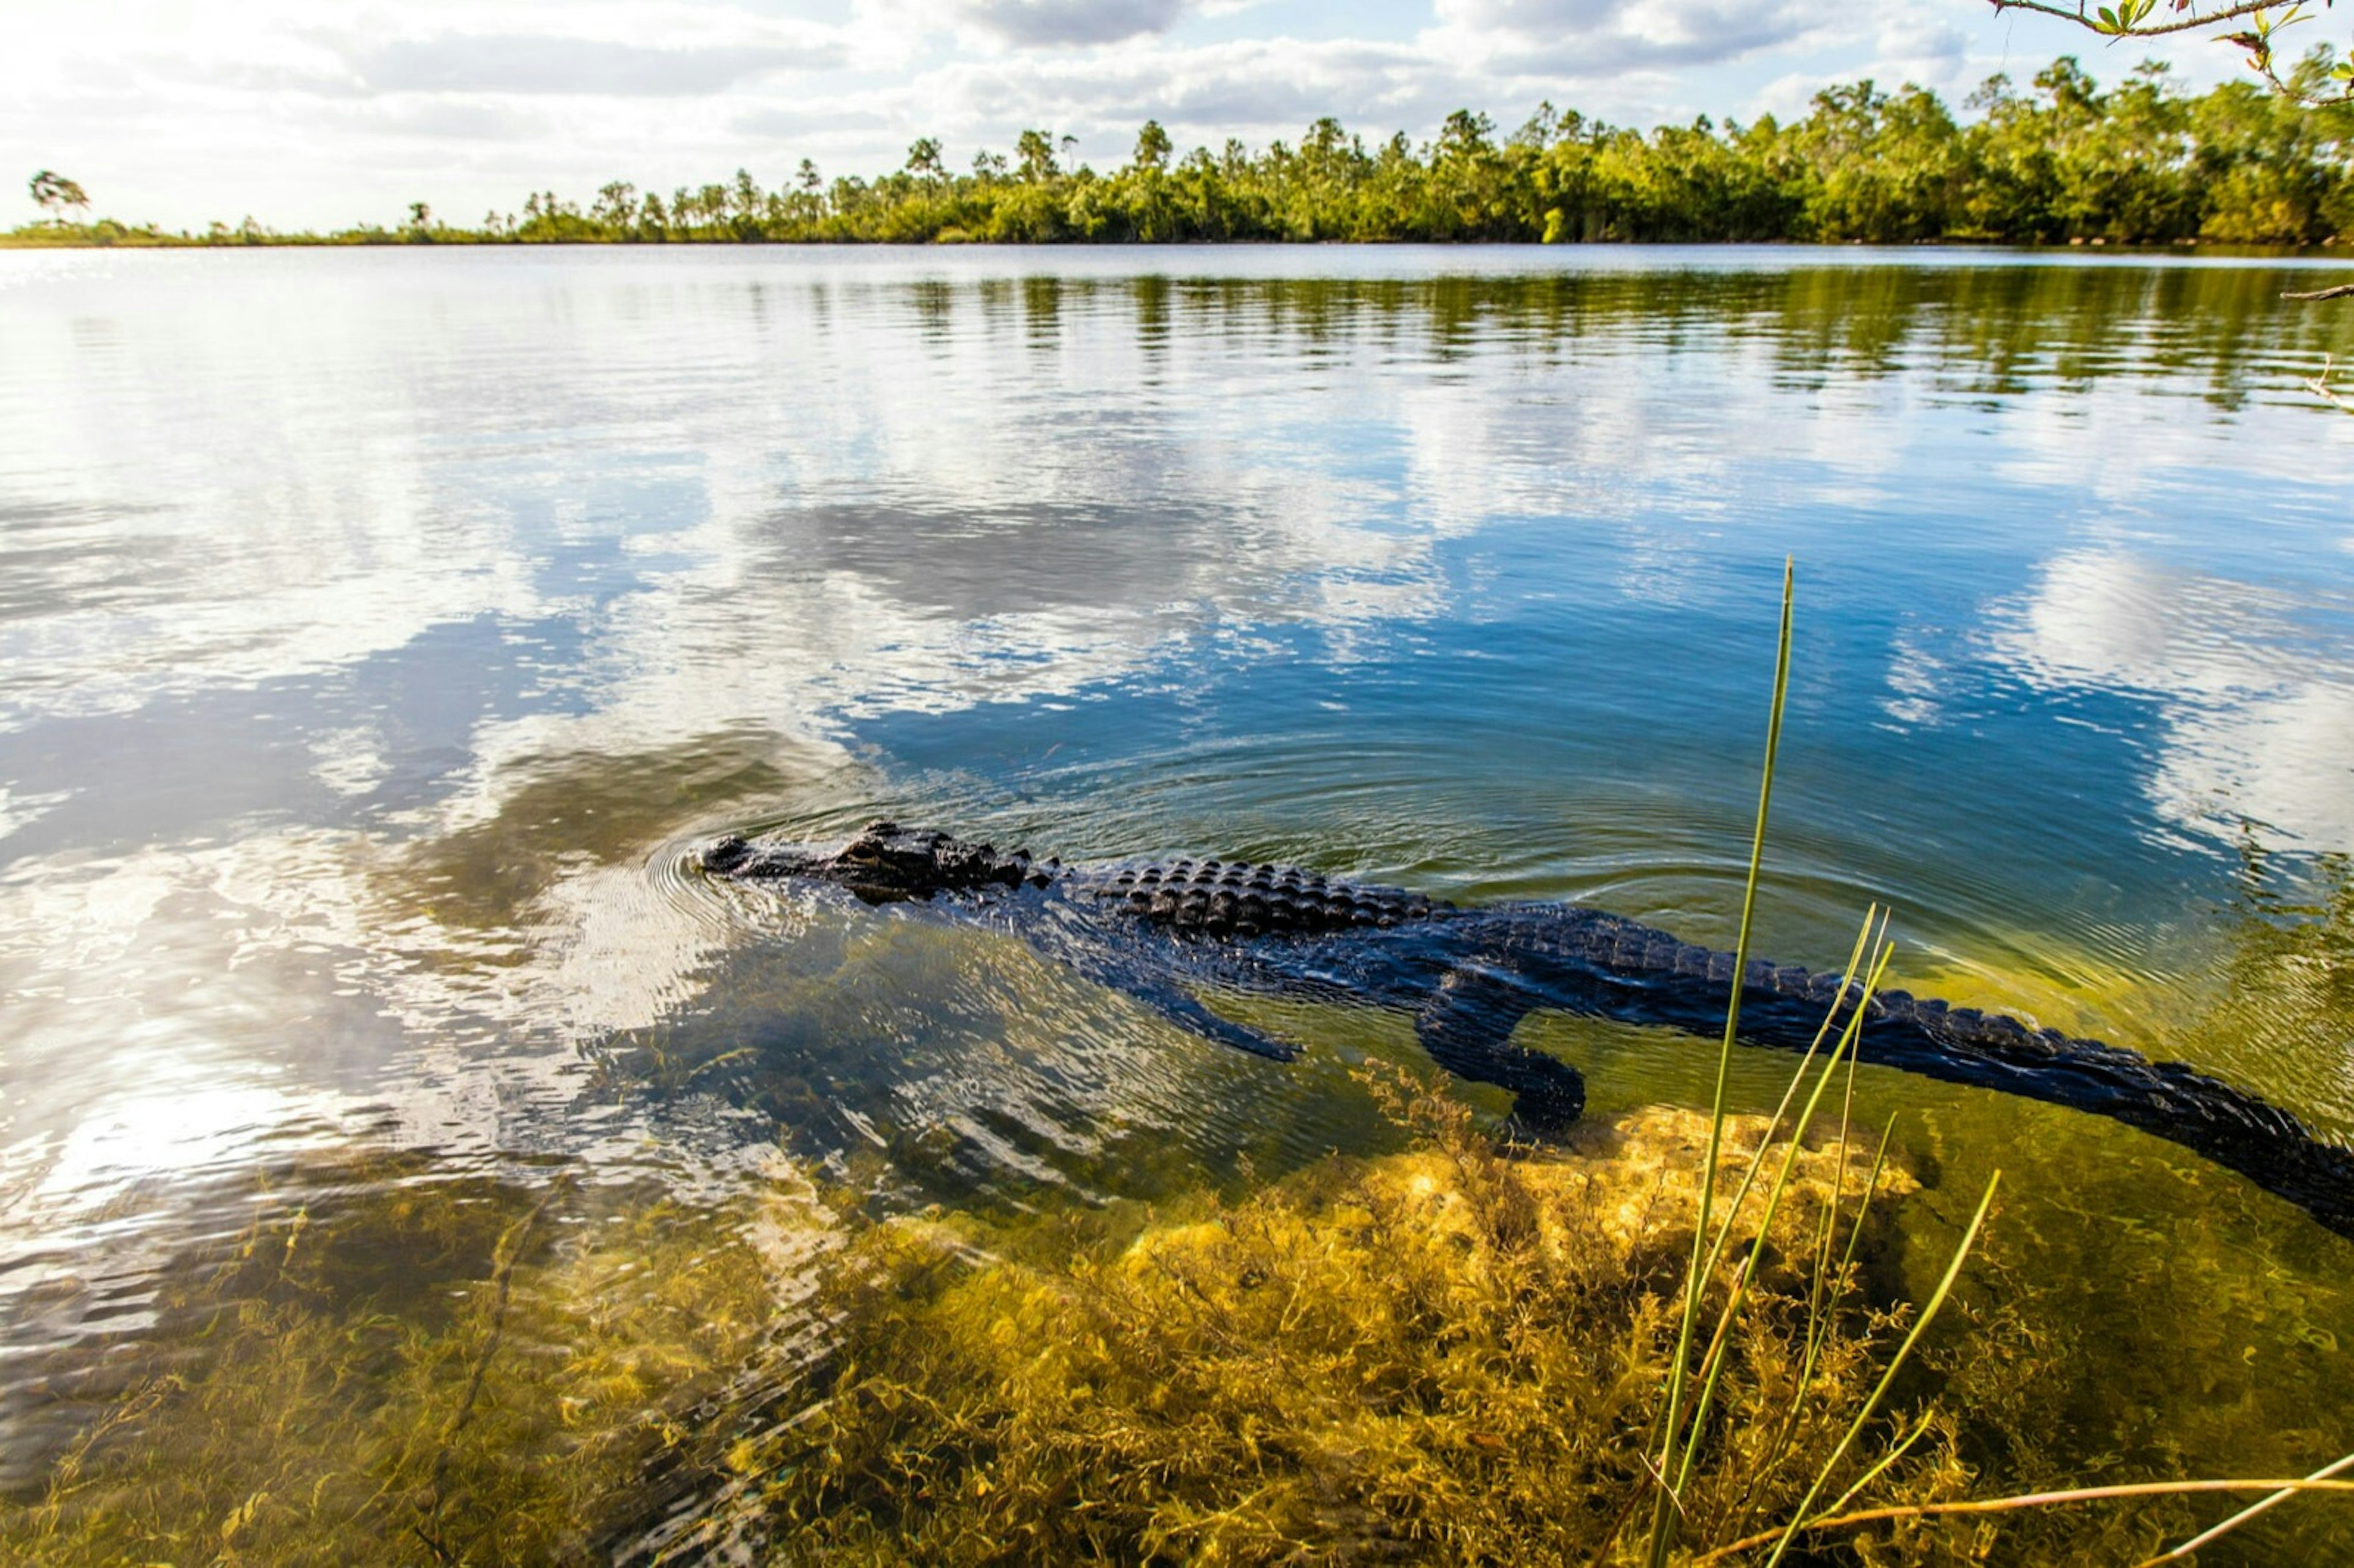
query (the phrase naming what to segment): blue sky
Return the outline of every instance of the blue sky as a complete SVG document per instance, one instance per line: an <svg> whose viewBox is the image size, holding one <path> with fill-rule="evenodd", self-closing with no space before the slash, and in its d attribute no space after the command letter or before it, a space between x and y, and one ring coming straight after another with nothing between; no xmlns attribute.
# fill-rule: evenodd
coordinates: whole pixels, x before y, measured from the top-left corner
<svg viewBox="0 0 2354 1568"><path fill-rule="evenodd" d="M2194 86L2237 70L2233 51L2213 42L2116 48L2051 18L1995 13L1985 0L1371 0L1347 6L1298 0L15 0L0 111L0 171L18 184L0 223L36 216L21 182L44 166L80 180L100 213L179 227L252 216L281 228L392 219L419 199L454 221L516 208L534 188L583 197L611 177L661 190L728 177L739 165L775 186L809 157L828 175L896 168L916 136L938 136L955 167L1033 126L1076 138L1079 155L1103 168L1125 161L1140 122L1158 117L1182 148L1237 137L1257 147L1329 112L1372 140L1401 129L1422 141L1453 108L1480 109L1508 129L1544 101L1627 124L1799 111L1821 85L1861 77L1934 87L1954 103L1997 69L2024 79L2057 53L2075 53L2105 81L2150 54L2170 58Z"/></svg>

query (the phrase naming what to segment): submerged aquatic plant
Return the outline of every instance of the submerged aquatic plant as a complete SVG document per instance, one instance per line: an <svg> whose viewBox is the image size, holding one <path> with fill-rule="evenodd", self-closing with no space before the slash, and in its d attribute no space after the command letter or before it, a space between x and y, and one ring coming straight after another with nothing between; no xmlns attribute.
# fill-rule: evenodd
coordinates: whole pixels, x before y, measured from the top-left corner
<svg viewBox="0 0 2354 1568"><path fill-rule="evenodd" d="M1336 1159L1249 1197L1159 1218L1126 1245L1078 1245L1044 1258L1001 1255L1002 1237L951 1218L886 1222L852 1244L824 1296L840 1347L823 1396L796 1422L737 1456L764 1480L769 1531L784 1561L1170 1561L1267 1563L1400 1555L1436 1562L1570 1562L1632 1553L1624 1525L1655 1484L1646 1442L1660 1414L1683 1258L1699 1206L1699 1155L1713 1141L1728 1180L1767 1147L1766 1121L1659 1108L1579 1130L1566 1156L1497 1148L1463 1106L1427 1086L1375 1074L1375 1087L1420 1138L1416 1150L1370 1160ZM1912 1181L1859 1146L1772 1144L1788 1177L1714 1208L1745 1240L1721 1260L1709 1298L1722 1301L1744 1280L1751 1308L1719 1355L1709 1442L1680 1491L1683 1516L1698 1539L1724 1539L1755 1519L1783 1517L1826 1469L1845 1484L1878 1467L1881 1495L1922 1502L1960 1497L1967 1482L1943 1418L1929 1413L1904 1453L1840 1451L1905 1313L1871 1304L1860 1287L1871 1235L1824 1258L1822 1234L1864 1215L1863 1196L1910 1192Z"/></svg>
<svg viewBox="0 0 2354 1568"><path fill-rule="evenodd" d="M418 1157L375 1154L280 1174L243 1234L170 1271L148 1342L53 1380L58 1398L87 1398L98 1412L31 1500L0 1502L0 1560L21 1564L577 1562L663 1500L648 1489L668 1462L691 1464L709 1411L779 1330L780 1260L824 1243L824 1228L778 1200L704 1209L645 1192L443 1176Z"/></svg>

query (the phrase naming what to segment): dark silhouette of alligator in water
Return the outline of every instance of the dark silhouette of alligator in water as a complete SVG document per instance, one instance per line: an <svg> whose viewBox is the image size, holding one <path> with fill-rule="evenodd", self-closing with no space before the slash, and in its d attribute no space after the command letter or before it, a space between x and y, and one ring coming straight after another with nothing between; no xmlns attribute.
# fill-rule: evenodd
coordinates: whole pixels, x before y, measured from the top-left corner
<svg viewBox="0 0 2354 1568"><path fill-rule="evenodd" d="M877 821L835 853L729 835L703 853L706 872L742 880L811 879L843 886L870 903L917 901L1009 933L1097 982L1130 995L1192 1033L1262 1055L1289 1060L1293 1047L1211 1012L1194 992L1223 990L1343 1001L1408 1012L1427 1054L1454 1075L1511 1090L1520 1121L1539 1135L1568 1125L1583 1111L1584 1080L1567 1063L1511 1044L1514 1028L1532 1010L1556 1009L1705 1033L1721 1033L1735 959L1620 916L1572 904L1511 904L1466 909L1394 887L1362 885L1291 867L1208 859L1076 866ZM2188 1148L2301 1207L2331 1230L2354 1238L2354 1153L2319 1138L2289 1113L2190 1067L1894 990L1872 997L1857 1048L1861 1060L2105 1116ZM1752 1044L1803 1051L1840 998L1843 977L1752 960L1744 973L1739 1035Z"/></svg>

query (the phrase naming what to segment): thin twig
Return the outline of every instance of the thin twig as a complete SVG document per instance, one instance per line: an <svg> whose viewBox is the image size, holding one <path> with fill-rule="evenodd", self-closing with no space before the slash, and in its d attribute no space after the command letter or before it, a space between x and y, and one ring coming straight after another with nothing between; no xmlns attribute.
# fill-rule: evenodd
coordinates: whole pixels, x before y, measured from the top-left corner
<svg viewBox="0 0 2354 1568"><path fill-rule="evenodd" d="M2155 1568L2158 1564L2184 1558L2243 1525L2289 1498L2296 1489L2283 1489L2253 1504L2176 1547L2147 1561L2139 1568ZM2306 1478L2307 1483L2329 1480L2354 1465L2354 1454L2349 1454Z"/></svg>
<svg viewBox="0 0 2354 1568"><path fill-rule="evenodd" d="M2349 296L2354 296L2354 281L2311 291L2284 291L2279 297L2285 300L2298 301L2319 301Z"/></svg>
<svg viewBox="0 0 2354 1568"><path fill-rule="evenodd" d="M2332 389L2327 383L2334 371L2334 356L2326 355L2321 374L2305 382L2306 388L2317 397L2348 413L2354 413L2354 400Z"/></svg>
<svg viewBox="0 0 2354 1568"><path fill-rule="evenodd" d="M1998 1499L1877 1508L1811 1520L1797 1527L1802 1533L1894 1520L1952 1514L1989 1514L2040 1507L2119 1499L2195 1493L2286 1490L2354 1493L2354 1481L2297 1478L2231 1479L2125 1484L2027 1494ZM1744 1537L1691 1560L1699 1568L1777 1541L1784 1532L1778 1529Z"/></svg>

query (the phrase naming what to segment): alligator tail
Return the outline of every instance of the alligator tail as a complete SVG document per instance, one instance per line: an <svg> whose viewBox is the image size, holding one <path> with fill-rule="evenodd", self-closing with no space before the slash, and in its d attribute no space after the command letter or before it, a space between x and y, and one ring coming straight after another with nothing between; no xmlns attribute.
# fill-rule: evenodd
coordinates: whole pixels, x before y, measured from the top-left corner
<svg viewBox="0 0 2354 1568"><path fill-rule="evenodd" d="M2186 1148L2303 1209L2328 1229L2354 1239L2354 1152L2316 1134L2294 1114L2180 1062L2154 1062L2130 1050L2026 1026L2015 1020L1892 991L1874 998L1859 1044L1860 1058L1948 1081L1986 1087L2108 1118Z"/></svg>
<svg viewBox="0 0 2354 1568"><path fill-rule="evenodd" d="M2179 1062L2154 1062L2132 1051L1893 990L1873 995L1857 1048L1860 1060L1946 1081L1996 1090L2119 1121L2185 1148L2298 1206L2328 1229L2354 1239L2354 1150L2321 1137L2289 1111ZM1706 1033L1721 1022L1734 969L1733 955L1681 942L1651 928L1602 916L1577 922L1560 939L1587 974L1605 981L1600 1010L1634 1021L1664 1022ZM1790 1050L1807 1049L1846 982L1838 975L1752 960L1744 972L1741 1036L1749 1044Z"/></svg>

